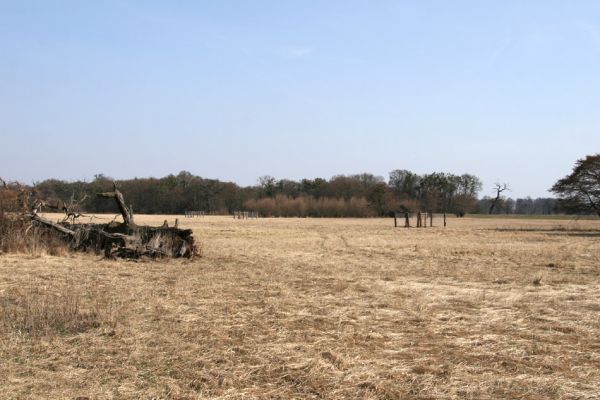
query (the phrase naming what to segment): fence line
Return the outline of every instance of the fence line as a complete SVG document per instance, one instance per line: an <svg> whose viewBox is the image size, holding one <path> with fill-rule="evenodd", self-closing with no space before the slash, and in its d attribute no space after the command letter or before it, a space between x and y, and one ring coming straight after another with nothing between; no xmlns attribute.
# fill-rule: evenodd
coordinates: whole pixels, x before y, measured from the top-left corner
<svg viewBox="0 0 600 400"><path fill-rule="evenodd" d="M236 219L256 219L259 217L259 213L256 211L237 211L237 210L233 212L233 218Z"/></svg>
<svg viewBox="0 0 600 400"><path fill-rule="evenodd" d="M202 217L207 214L204 212L206 211L185 211L185 217L187 218Z"/></svg>

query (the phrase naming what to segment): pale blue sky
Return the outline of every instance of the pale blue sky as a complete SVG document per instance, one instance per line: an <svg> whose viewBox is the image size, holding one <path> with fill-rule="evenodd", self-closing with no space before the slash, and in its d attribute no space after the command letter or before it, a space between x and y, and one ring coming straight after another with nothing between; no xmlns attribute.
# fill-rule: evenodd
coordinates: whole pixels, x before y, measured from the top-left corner
<svg viewBox="0 0 600 400"><path fill-rule="evenodd" d="M99 172L118 178L160 176L186 169L200 176L253 184L258 176L268 174L278 178L329 177L335 174L370 172L387 177L388 171L399 168L421 173L436 171L477 174L485 183L482 195L491 194L494 181L509 182L512 196L543 196L555 180L567 174L577 158L600 151L600 2L596 1L214 1L0 1L0 177L28 182L53 177L64 179L90 179Z"/></svg>

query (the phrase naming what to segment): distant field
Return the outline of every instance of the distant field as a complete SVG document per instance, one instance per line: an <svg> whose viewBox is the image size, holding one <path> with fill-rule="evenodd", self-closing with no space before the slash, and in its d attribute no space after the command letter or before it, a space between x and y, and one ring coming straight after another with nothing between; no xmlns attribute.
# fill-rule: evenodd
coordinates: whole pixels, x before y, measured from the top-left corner
<svg viewBox="0 0 600 400"><path fill-rule="evenodd" d="M46 398L133 399L244 399L248 398L413 399L599 399L600 391L600 221L578 219L450 218L448 228L394 229L392 219L276 219L236 220L227 217L179 218L180 226L193 228L205 255L193 261L140 262L108 261L93 255L37 256L0 254L0 397L4 399ZM137 216L138 222L158 225L174 216Z"/></svg>
<svg viewBox="0 0 600 400"><path fill-rule="evenodd" d="M529 219L552 220L566 220L570 221L591 220L600 220L599 216L591 215L529 215L521 214L499 215L477 214L468 214L467 217L472 218L480 218L503 219Z"/></svg>

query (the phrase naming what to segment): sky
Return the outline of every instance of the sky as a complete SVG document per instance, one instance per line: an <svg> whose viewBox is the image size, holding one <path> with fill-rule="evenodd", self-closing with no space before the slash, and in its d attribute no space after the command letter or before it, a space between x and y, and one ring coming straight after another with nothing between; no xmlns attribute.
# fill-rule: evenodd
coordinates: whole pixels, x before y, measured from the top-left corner
<svg viewBox="0 0 600 400"><path fill-rule="evenodd" d="M558 179L568 174L576 160L600 150L600 1L474 1L356 1L352 0L198 1L107 0L103 1L0 1L0 177L30 183L44 179L89 180L100 173L116 178L159 177L185 170L200 176L251 185L262 175L296 179L368 172L386 177L394 168L422 172L475 173L484 183L481 195L492 195L495 181L511 185L510 197L550 196L548 189Z"/></svg>

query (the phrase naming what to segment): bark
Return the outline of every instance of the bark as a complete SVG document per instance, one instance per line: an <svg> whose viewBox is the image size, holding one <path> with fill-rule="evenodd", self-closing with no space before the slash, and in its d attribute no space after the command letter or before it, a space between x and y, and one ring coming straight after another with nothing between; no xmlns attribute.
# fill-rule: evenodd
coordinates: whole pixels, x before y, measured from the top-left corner
<svg viewBox="0 0 600 400"><path fill-rule="evenodd" d="M41 217L35 213L31 213L29 216L31 220L40 223L40 224L58 231L59 232L67 235L70 237L74 237L76 232L72 230L67 228L66 227L56 223L54 223L48 220Z"/></svg>
<svg viewBox="0 0 600 400"><path fill-rule="evenodd" d="M114 184L114 191L112 192L98 193L97 196L107 198L114 198L117 204L117 206L123 218L125 224L132 227L134 226L133 213L131 209L126 206L122 193L117 188L116 184Z"/></svg>

